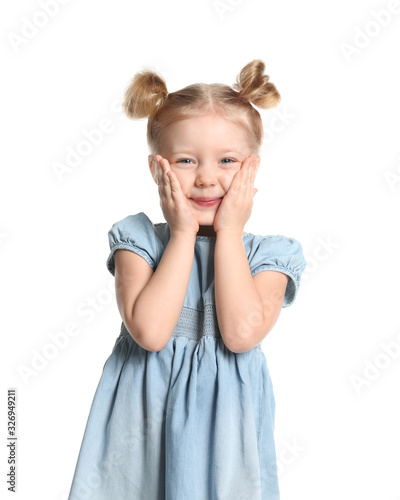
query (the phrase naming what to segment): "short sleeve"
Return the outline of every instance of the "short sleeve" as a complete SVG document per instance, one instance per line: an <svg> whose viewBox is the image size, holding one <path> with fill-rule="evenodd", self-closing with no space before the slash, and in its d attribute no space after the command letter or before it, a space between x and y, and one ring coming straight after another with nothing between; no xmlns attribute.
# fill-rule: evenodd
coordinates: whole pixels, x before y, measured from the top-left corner
<svg viewBox="0 0 400 500"><path fill-rule="evenodd" d="M272 270L281 272L289 276L289 278L282 307L290 306L295 300L300 284L301 276L306 266L306 262L303 253L301 244L295 239L279 235L264 236L255 244L249 259L249 263L252 276L264 270Z"/></svg>
<svg viewBox="0 0 400 500"><path fill-rule="evenodd" d="M154 272L159 261L160 241L157 233L153 224L146 214L141 212L134 215L130 215L119 221L113 224L108 233L110 252L106 262L107 268L114 277L115 275L115 265L114 254L117 249L127 249L139 255L145 259L151 267Z"/></svg>

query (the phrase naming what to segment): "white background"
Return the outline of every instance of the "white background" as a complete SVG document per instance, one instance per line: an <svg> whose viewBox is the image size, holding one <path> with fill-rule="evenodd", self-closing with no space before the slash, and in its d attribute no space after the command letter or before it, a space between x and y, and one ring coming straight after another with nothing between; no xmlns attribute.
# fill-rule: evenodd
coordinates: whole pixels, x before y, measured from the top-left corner
<svg viewBox="0 0 400 500"><path fill-rule="evenodd" d="M0 257L1 261L1 371L2 498L66 500L68 494L92 400L106 360L119 333L121 322L114 297L114 279L104 265L109 251L107 233L114 222L143 210L154 222L164 222L156 186L147 167L146 120L131 121L123 115L120 106L124 90L135 73L147 66L162 73L170 92L196 82L233 84L243 66L255 58L265 60L267 73L283 97L275 110L261 111L266 133L252 214L244 229L255 234L282 234L300 240L308 264L297 299L291 307L283 309L277 325L263 342L276 398L276 444L282 500L399 499L400 441L399 383L400 379L399 258L400 147L399 2L354 0L269 2L254 0L189 1L64 1L56 11L54 1L22 1L2 4L1 157ZM18 491L14 496L6 490L7 450L6 393L11 386L18 391ZM96 128L106 119L111 130L69 171L57 177L54 164L66 164L67 153L86 139L85 132ZM79 329L58 349L53 338L73 321Z"/></svg>

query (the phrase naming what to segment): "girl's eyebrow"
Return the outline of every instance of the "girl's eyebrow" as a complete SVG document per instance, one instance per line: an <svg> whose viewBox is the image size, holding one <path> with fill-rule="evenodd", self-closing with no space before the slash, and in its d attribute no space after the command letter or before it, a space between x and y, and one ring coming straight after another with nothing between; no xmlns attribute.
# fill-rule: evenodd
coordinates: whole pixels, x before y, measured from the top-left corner
<svg viewBox="0 0 400 500"><path fill-rule="evenodd" d="M239 155L243 153L242 152L235 149L222 149L218 151L218 154L226 153L230 153L239 154Z"/></svg>
<svg viewBox="0 0 400 500"><path fill-rule="evenodd" d="M239 154L239 155L243 154L242 152L234 149L221 149L216 152L217 154L230 153ZM171 155L182 154L194 154L194 153L191 149L187 149L183 148L183 149L177 151L173 151L170 153Z"/></svg>

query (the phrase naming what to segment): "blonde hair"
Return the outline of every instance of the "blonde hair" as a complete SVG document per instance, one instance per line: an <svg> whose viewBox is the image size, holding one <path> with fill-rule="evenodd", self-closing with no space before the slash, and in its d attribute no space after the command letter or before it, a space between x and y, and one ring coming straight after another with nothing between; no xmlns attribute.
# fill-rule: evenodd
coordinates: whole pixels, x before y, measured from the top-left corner
<svg viewBox="0 0 400 500"><path fill-rule="evenodd" d="M252 151L258 155L263 141L264 132L260 114L252 105L265 109L273 108L280 102L281 97L274 84L269 81L269 76L264 74L265 66L264 62L260 60L253 60L244 67L236 77L236 83L231 87L227 85L218 83L209 84L201 83L193 84L169 94L164 79L153 70L145 69L135 75L125 92L122 107L127 116L132 119L137 119L148 117L147 130L147 141L151 154L158 154L161 142L162 131L170 124L180 120L210 113L221 115L226 119L242 127L247 134Z"/></svg>

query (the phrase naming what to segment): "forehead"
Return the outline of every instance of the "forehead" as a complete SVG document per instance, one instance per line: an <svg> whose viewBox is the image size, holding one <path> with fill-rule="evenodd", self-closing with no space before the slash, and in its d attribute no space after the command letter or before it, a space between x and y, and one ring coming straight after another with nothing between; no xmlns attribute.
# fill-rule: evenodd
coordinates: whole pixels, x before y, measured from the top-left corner
<svg viewBox="0 0 400 500"><path fill-rule="evenodd" d="M190 150L210 148L217 152L229 151L234 152L246 152L250 147L246 130L241 126L218 115L201 115L176 121L165 128L161 135L162 146L175 151Z"/></svg>

